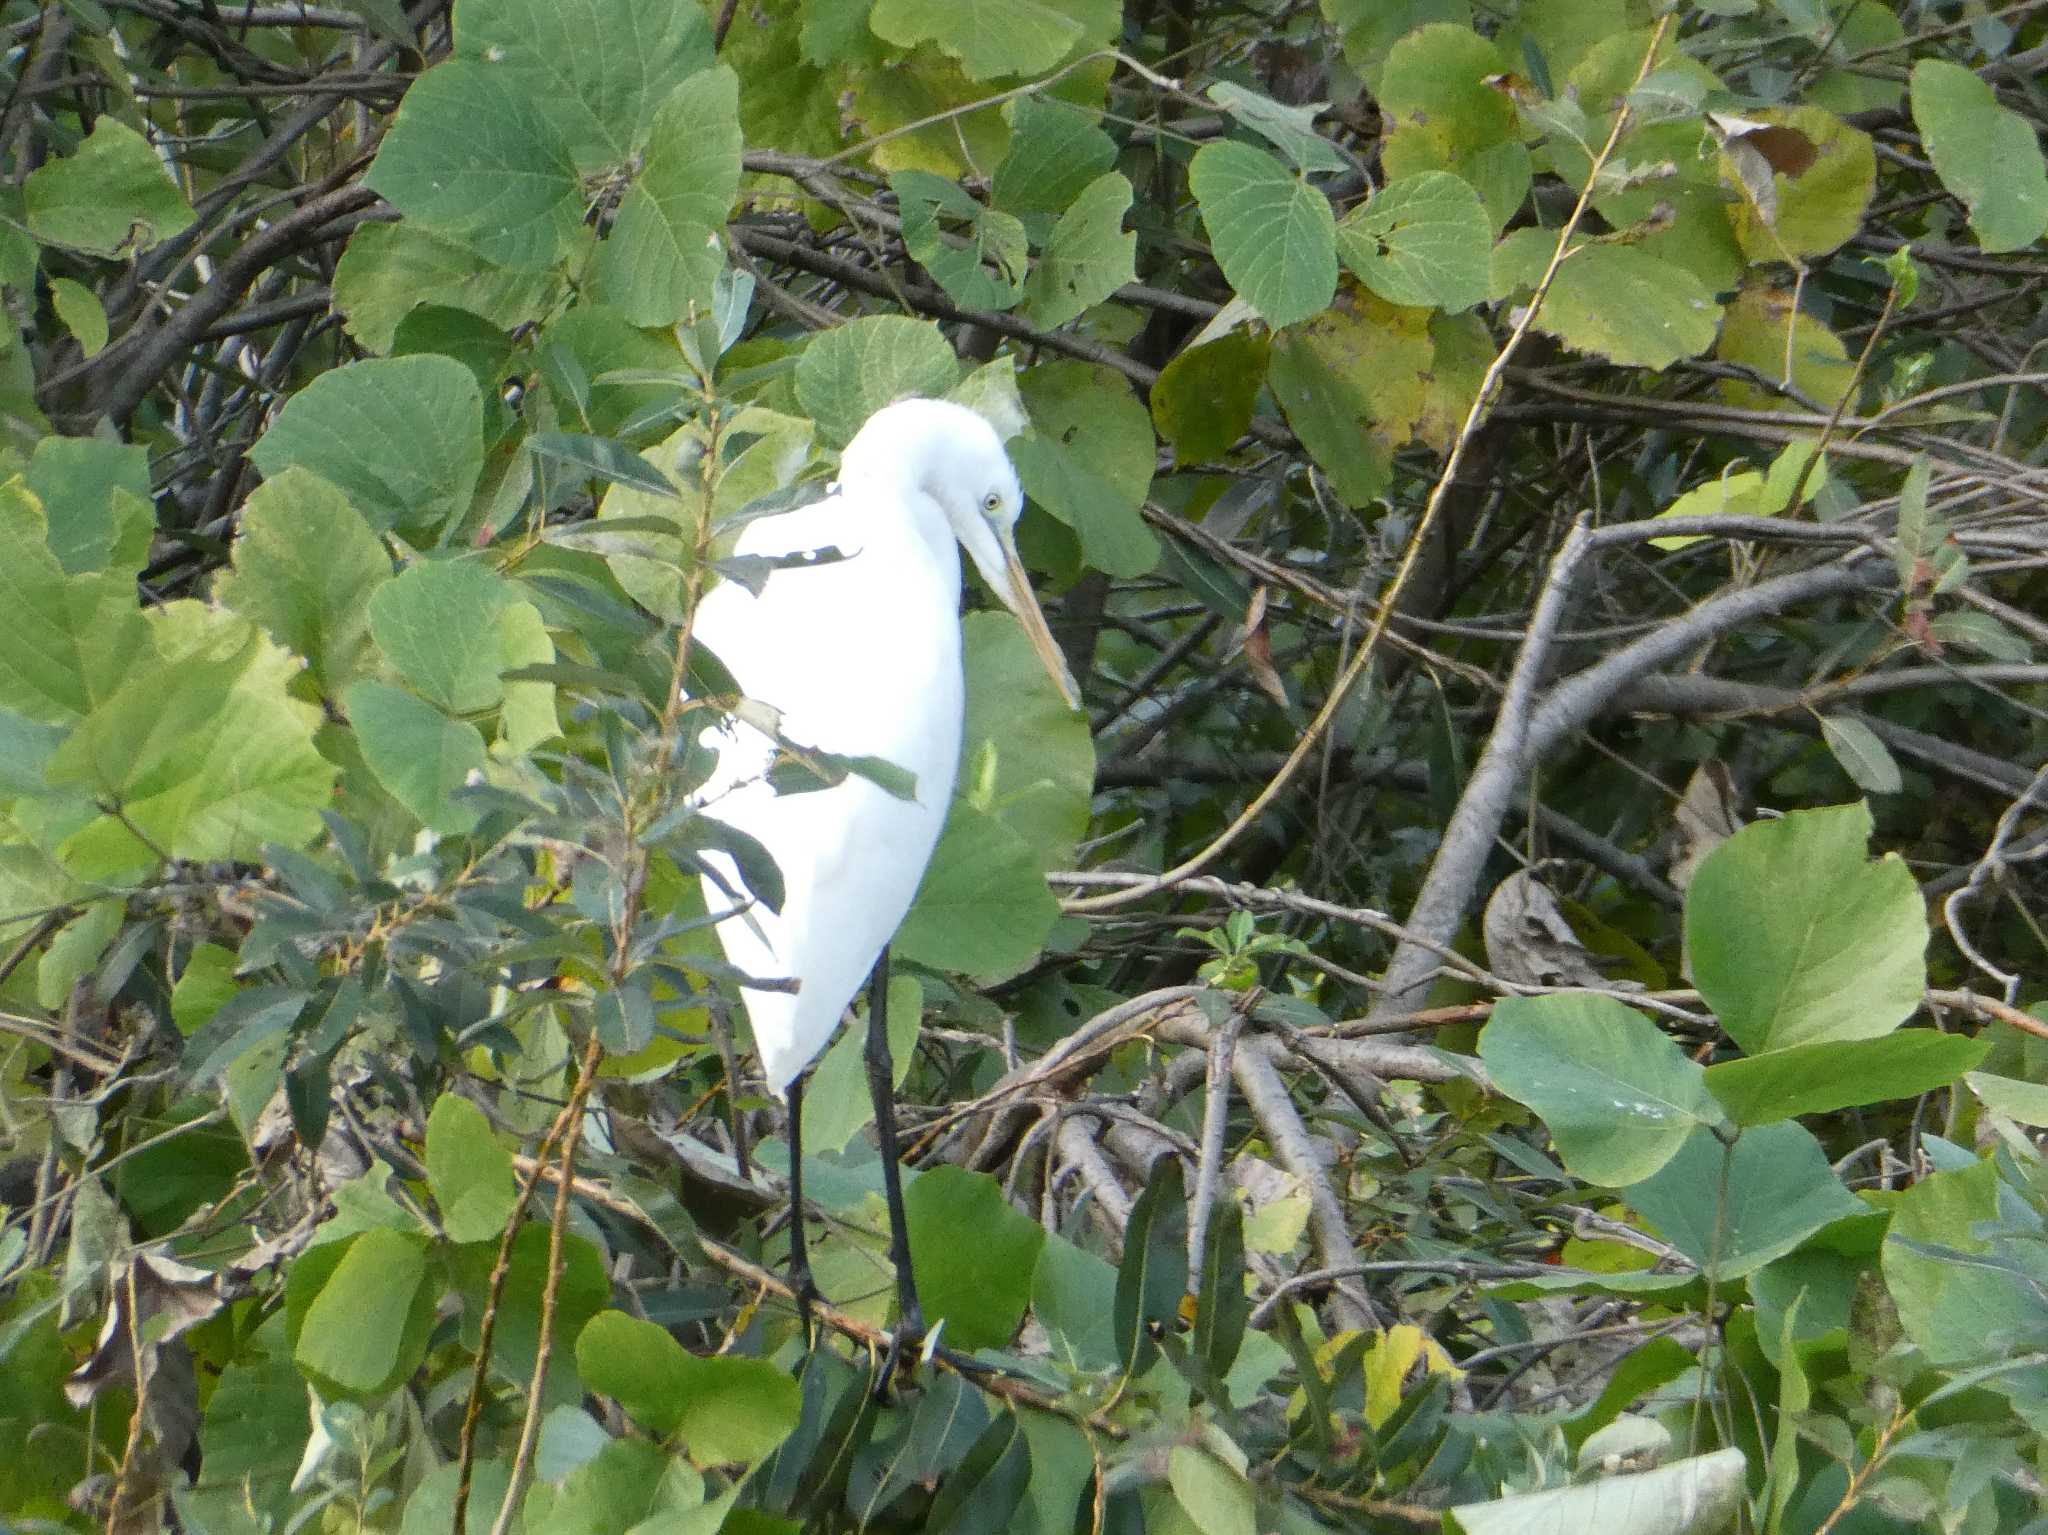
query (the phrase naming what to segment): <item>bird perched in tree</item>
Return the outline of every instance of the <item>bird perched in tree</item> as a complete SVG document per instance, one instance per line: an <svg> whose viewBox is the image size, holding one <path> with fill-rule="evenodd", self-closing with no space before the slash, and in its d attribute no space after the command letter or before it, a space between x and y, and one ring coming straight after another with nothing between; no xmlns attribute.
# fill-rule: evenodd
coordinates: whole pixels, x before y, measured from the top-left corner
<svg viewBox="0 0 2048 1535"><path fill-rule="evenodd" d="M796 989L740 989L768 1084L788 1102L792 1205L791 1280L806 1311L813 1296L801 1217L801 1098L804 1074L872 975L866 1065L876 1110L900 1306L898 1341L922 1335L897 1169L885 1009L888 943L910 907L940 834L956 782L964 719L960 548L1019 622L1071 706L1079 697L1035 598L1013 542L1023 492L997 432L977 411L953 403L910 398L874 412L843 451L838 482L821 501L749 523L734 552L777 559L820 551L822 561L778 566L758 592L727 579L699 602L692 631L724 663L750 707L715 734L721 761L702 798L705 813L756 839L774 859L784 885L779 910L755 899L716 926L728 959L753 980L794 980ZM915 780L907 795L856 771L828 788L778 795L766 775L783 750L781 742L844 758L880 758ZM752 892L732 858L713 855L729 889L704 880L710 911L728 911ZM777 712L770 734L758 705Z"/></svg>

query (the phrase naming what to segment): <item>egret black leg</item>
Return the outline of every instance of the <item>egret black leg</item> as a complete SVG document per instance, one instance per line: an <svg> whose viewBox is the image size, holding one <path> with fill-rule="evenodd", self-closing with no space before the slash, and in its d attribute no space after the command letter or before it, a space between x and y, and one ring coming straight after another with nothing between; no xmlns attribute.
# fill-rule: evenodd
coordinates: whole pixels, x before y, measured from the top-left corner
<svg viewBox="0 0 2048 1535"><path fill-rule="evenodd" d="M899 1356L906 1348L915 1349L924 1337L924 1324L913 1274L901 1182L893 1100L893 1064L888 1037L887 1006L889 951L885 946L870 977L868 1034L864 1056L874 1110L890 1226L890 1258L895 1271L899 1302L899 1324L892 1339L891 1356ZM884 1371L885 1382L894 1370Z"/></svg>
<svg viewBox="0 0 2048 1535"><path fill-rule="evenodd" d="M813 1306L820 1299L809 1263L802 1186L802 1149L801 1142L802 1094L807 1072L793 1079L787 1088L790 1210L788 1281L794 1297L807 1348L814 1342Z"/></svg>

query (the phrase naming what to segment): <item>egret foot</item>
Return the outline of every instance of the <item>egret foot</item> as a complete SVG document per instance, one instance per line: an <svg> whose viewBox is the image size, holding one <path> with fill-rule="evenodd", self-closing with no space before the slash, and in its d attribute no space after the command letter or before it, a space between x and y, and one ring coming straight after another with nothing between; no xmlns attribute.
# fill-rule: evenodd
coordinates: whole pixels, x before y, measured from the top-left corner
<svg viewBox="0 0 2048 1535"><path fill-rule="evenodd" d="M885 1394L900 1368L910 1372L924 1359L926 1330L915 1282L900 1171L900 1155L894 1116L894 1069L888 1037L887 1002L890 951L884 947L870 976L868 1029L864 1057L876 1127L890 1229L889 1252L898 1292L898 1324L891 1334L877 1391Z"/></svg>

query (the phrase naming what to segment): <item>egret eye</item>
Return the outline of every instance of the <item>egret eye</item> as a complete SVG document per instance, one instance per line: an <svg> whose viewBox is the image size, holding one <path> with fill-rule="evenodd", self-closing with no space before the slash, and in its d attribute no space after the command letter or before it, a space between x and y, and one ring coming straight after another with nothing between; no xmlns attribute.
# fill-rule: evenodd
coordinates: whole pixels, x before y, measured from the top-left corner
<svg viewBox="0 0 2048 1535"><path fill-rule="evenodd" d="M1002 504L1002 499L999 493L992 491L984 495L982 502L982 508L985 514L993 516L1000 511Z"/></svg>

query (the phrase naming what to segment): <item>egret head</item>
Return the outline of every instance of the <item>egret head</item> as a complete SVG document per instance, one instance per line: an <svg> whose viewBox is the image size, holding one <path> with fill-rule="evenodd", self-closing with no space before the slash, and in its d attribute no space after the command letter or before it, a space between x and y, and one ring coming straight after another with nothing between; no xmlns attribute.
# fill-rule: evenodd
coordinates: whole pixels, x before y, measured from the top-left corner
<svg viewBox="0 0 2048 1535"><path fill-rule="evenodd" d="M1020 482L996 429L978 411L951 402L909 398L888 406L870 416L842 454L841 480L891 482L934 502L989 587L1020 621L1040 658L1070 706L1079 708L1078 690L1042 614L1016 548L1013 534L1024 503Z"/></svg>

